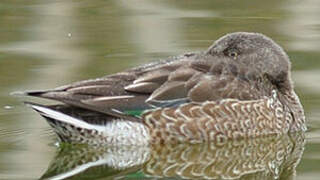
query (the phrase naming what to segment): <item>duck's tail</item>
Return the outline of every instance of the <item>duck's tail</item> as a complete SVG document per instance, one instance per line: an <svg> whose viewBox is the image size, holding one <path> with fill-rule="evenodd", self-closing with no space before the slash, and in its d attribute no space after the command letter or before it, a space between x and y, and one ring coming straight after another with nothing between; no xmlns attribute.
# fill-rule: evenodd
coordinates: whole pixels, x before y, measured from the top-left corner
<svg viewBox="0 0 320 180"><path fill-rule="evenodd" d="M148 130L141 122L121 119L115 119L115 118L102 113L96 112L75 107L66 105L60 105L48 106L27 102L25 103L30 106L42 116L44 117L62 142L81 144L100 145L145 145L149 143L149 134Z"/></svg>

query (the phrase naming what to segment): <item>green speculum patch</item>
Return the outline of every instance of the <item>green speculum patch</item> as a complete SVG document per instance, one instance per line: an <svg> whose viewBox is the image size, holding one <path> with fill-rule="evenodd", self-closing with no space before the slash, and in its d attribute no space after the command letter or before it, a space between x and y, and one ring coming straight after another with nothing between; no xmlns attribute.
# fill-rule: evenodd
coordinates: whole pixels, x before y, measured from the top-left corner
<svg viewBox="0 0 320 180"><path fill-rule="evenodd" d="M144 111L145 110L130 110L129 111L125 111L123 112L127 115L134 116L142 117L141 116Z"/></svg>

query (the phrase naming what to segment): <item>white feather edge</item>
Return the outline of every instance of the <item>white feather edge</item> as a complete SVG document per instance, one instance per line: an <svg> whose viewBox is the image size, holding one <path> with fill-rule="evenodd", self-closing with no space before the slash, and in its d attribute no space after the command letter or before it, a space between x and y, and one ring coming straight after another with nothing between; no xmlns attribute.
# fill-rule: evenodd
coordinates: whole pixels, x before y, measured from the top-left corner
<svg viewBox="0 0 320 180"><path fill-rule="evenodd" d="M105 131L105 127L103 126L96 125L92 125L86 122L60 112L45 107L32 104L29 104L32 108L36 110L42 115L46 117L54 119L65 123L70 124L76 127L80 127L86 129L94 129L98 131Z"/></svg>

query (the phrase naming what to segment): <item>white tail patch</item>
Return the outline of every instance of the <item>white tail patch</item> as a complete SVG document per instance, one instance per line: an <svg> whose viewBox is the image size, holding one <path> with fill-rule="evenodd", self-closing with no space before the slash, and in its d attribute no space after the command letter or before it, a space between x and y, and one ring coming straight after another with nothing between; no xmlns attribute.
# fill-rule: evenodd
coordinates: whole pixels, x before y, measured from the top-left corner
<svg viewBox="0 0 320 180"><path fill-rule="evenodd" d="M33 104L29 104L32 108L39 112L42 116L50 118L79 128L98 131L101 136L94 137L90 140L100 143L99 144L125 145L149 145L150 137L148 129L140 122L136 122L120 119L111 120L111 121L104 125L96 125L90 124L80 119L75 118L66 114L60 112L43 106ZM72 138L74 137L69 137Z"/></svg>
<svg viewBox="0 0 320 180"><path fill-rule="evenodd" d="M37 111L42 115L46 117L54 119L65 123L70 124L76 127L79 127L85 129L94 129L98 131L103 132L105 129L105 127L97 125L93 125L85 122L85 121L78 119L68 115L54 110L46 107L33 104L29 104L31 107Z"/></svg>

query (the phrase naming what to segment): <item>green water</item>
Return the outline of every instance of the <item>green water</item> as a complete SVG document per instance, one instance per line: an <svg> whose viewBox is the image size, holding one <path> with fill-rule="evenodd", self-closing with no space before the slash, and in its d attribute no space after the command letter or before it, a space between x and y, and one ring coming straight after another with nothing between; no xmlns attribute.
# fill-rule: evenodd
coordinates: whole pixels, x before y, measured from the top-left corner
<svg viewBox="0 0 320 180"><path fill-rule="evenodd" d="M95 169L91 167L79 175L73 175L74 179L82 178L86 179L141 178L163 177L164 169L159 167L155 172L146 171L149 166L155 168L153 161L162 162L169 158L170 150L148 149L104 149L94 153L90 150L73 147L64 147L60 149L55 146L56 139L48 124L37 114L21 103L25 98L10 97L10 92L31 89L42 89L51 88L75 81L98 77L158 59L187 52L204 50L209 47L214 40L228 32L241 31L252 31L264 33L283 46L291 58L293 70L292 74L296 88L306 113L308 129L306 136L306 144L298 142L292 148L286 139L261 140L267 144L264 148L273 148L273 142L287 143L293 151L284 156L288 164L295 162L296 166L279 166L285 176L288 169L288 175L282 179L319 179L320 173L320 53L320 1L314 0L297 1L293 0L252 1L226 0L213 1L163 0L152 1L148 0L84 0L80 1L46 0L0 0L0 179L37 179L41 177L53 176L66 171L58 171L53 167L77 167L79 157L72 155L79 152L83 153L84 162L92 162L96 158L119 161L116 165L108 163ZM177 153L181 148L207 155L215 154L203 146L197 147L177 147ZM252 179L256 176L245 175L242 179ZM218 150L231 151L228 146ZM171 175L175 178L184 178L178 175ZM271 157L270 168L274 167ZM253 151L249 141L248 149ZM134 164L120 166L130 162ZM300 147L296 154L295 147ZM132 153L139 156L135 159Z"/></svg>

